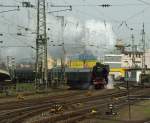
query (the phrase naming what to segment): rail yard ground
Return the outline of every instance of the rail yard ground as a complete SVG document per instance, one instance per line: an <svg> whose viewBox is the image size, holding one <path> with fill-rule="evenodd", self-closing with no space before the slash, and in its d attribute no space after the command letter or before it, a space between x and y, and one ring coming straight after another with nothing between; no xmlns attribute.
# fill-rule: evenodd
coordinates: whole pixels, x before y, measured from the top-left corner
<svg viewBox="0 0 150 123"><path fill-rule="evenodd" d="M143 101L133 104L131 107L131 120L129 120L128 107L129 106L125 106L120 109L118 109L118 115L114 116L104 117L101 116L101 114L97 114L91 118L90 117L83 121L79 122L80 123L149 123L150 119L150 101L148 100L144 101Z"/></svg>
<svg viewBox="0 0 150 123"><path fill-rule="evenodd" d="M126 89L121 90L117 89L108 90L104 89L102 90L61 90L53 92L49 92L48 94L36 94L32 95L24 96L24 99L18 99L15 97L10 98L12 99L6 98L0 99L0 112L1 110L0 117L0 123L28 123L79 123L118 123L127 122L128 116L128 108L127 93ZM138 101L132 100L131 110L132 114L132 118L140 121L140 123L144 123L146 120L150 119L150 101ZM137 88L131 90L131 95L147 96L150 92L150 88L141 89ZM108 105L113 104L115 108L112 110L118 114L114 116L105 114L109 111Z"/></svg>
<svg viewBox="0 0 150 123"><path fill-rule="evenodd" d="M76 92L78 91L72 90L67 91L69 90L67 89L62 89L58 88L60 89L48 89L46 92L45 90L41 91L33 91L23 92L25 91L21 92L14 92L13 94L6 96L6 95L5 93L1 93L0 99L0 103L10 102L21 101L25 101L27 100L40 98L44 97L48 97L61 95L65 94L63 95ZM82 92L82 90L79 91ZM22 97L23 99L20 98Z"/></svg>

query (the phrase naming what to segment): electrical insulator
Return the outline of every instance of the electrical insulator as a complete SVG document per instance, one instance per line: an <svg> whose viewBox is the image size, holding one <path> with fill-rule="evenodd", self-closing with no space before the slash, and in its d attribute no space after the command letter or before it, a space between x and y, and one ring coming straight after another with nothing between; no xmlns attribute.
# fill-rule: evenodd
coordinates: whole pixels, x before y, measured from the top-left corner
<svg viewBox="0 0 150 123"><path fill-rule="evenodd" d="M72 6L68 6L70 7L70 11L72 11Z"/></svg>
<svg viewBox="0 0 150 123"><path fill-rule="evenodd" d="M22 33L17 33L18 36L22 36Z"/></svg>
<svg viewBox="0 0 150 123"><path fill-rule="evenodd" d="M22 2L22 7L31 8L35 7L33 6L35 5L33 5L29 2Z"/></svg>
<svg viewBox="0 0 150 123"><path fill-rule="evenodd" d="M112 6L109 4L103 4L99 6L105 7L104 8Z"/></svg>

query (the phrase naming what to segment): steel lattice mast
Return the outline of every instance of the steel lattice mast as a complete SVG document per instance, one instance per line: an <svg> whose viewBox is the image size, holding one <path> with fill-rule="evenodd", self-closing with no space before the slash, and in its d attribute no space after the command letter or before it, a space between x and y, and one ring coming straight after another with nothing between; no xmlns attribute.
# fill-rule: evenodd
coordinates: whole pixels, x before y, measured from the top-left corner
<svg viewBox="0 0 150 123"><path fill-rule="evenodd" d="M36 48L36 81L35 79L36 88L37 88L41 85L45 85L46 89L47 87L47 77L48 79L47 74L47 42L46 25L46 13L45 0L38 0L37 7L37 31Z"/></svg>
<svg viewBox="0 0 150 123"><path fill-rule="evenodd" d="M143 22L142 36L142 41L143 49L142 47L143 52L142 61L142 73L145 74L145 45L146 47L145 42L145 31L144 27L145 29L144 24Z"/></svg>

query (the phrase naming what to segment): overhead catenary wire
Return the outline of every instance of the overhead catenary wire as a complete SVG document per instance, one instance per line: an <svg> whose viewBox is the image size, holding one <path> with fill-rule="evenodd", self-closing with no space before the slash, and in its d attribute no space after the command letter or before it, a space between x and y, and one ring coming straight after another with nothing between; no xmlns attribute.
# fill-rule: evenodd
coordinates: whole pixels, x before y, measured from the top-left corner
<svg viewBox="0 0 150 123"><path fill-rule="evenodd" d="M0 11L0 13L3 13L15 11L19 11L19 9L10 9L12 10L8 10Z"/></svg>
<svg viewBox="0 0 150 123"><path fill-rule="evenodd" d="M91 16L91 14L87 15L90 16ZM92 17L94 17L93 15ZM117 23L119 23L118 21ZM119 4L118 3L118 5L119 5ZM80 10L79 9L79 11L80 11ZM83 13L84 15L84 12ZM98 16L98 18L99 18L99 17ZM103 18L103 20L104 20L104 19Z"/></svg>
<svg viewBox="0 0 150 123"><path fill-rule="evenodd" d="M60 10L52 11L48 12L48 13L61 12L66 11L70 11L72 9L64 9Z"/></svg>
<svg viewBox="0 0 150 123"><path fill-rule="evenodd" d="M21 3L23 2L16 0L12 0L17 3Z"/></svg>
<svg viewBox="0 0 150 123"><path fill-rule="evenodd" d="M128 17L125 21L128 21L142 14L147 10L150 8L150 7L147 7L143 9L132 15Z"/></svg>
<svg viewBox="0 0 150 123"><path fill-rule="evenodd" d="M139 5L143 6L143 4L136 3L138 4L134 3L128 3L124 4L111 4L113 5L109 4L106 4L107 5L116 6L122 6L133 5L137 6L135 5ZM127 21L135 17L148 9L148 7L144 8L143 10L139 10L141 11L133 15L128 17L125 21ZM116 20L114 20L113 18L113 22L118 23L122 22L121 23L123 22L119 20L114 19ZM83 6L87 6L85 5L90 6L91 5L92 6L96 6L97 4L96 5L92 4L84 4ZM72 4L72 6L80 6L81 5L82 6L82 4ZM100 4L103 5L106 5L105 4ZM69 5L68 3L67 5ZM141 0L142 1L144 0ZM66 5L66 2L65 3ZM150 3L149 2L149 4L150 4ZM103 15L104 15L104 14L103 13ZM104 20L105 20L105 19L104 18ZM111 21L112 23L112 20ZM140 0L139 0L139 1L140 1Z"/></svg>
<svg viewBox="0 0 150 123"><path fill-rule="evenodd" d="M102 16L94 16L94 15L87 12L81 10L81 9L76 8L72 9L75 10L71 12L75 12L74 11L78 12L78 13L88 17L92 17L96 18L94 17L98 18L96 19L107 20L103 18L105 17L109 18L110 21L115 23L119 23L120 21L107 16L103 13L101 11L100 13L104 15ZM96 13L98 13L97 10Z"/></svg>
<svg viewBox="0 0 150 123"><path fill-rule="evenodd" d="M91 17L92 16L92 17L95 17L95 16L93 16L93 14L90 14L87 12L78 9L78 8L73 8L73 10L75 10L73 11L74 12L74 11L79 11L79 14L83 13L84 16L88 16L88 17ZM96 16L98 18L102 20L104 20L104 24L106 28L106 22L105 19L103 19L103 17ZM59 5L61 7L67 6L67 5ZM118 22L117 20L114 20L116 22L117 21ZM65 4L66 4L66 1ZM69 6L69 4L68 5ZM57 5L56 5L57 6ZM107 6L107 5L106 5ZM93 6L94 7L94 6ZM119 22L120 22L120 21Z"/></svg>
<svg viewBox="0 0 150 123"><path fill-rule="evenodd" d="M7 18L7 19L4 17L4 15L1 15L1 17L4 20L4 24L7 24L10 25L10 24L13 24L13 26L16 26L17 28L21 28L24 29L25 31L32 31L32 34L35 34L33 33L33 30L29 29L29 24L28 27L22 26L22 25L20 25L18 23L14 23L13 21ZM4 7L14 7L18 9L13 9L13 10L6 10L6 11L2 11L0 13L5 13L11 11L19 10L20 7L23 7L18 5L3 5L3 4L0 4L0 7L3 7L4 8ZM24 36L24 37L32 37L27 34L27 35L25 35L22 33L21 34L16 33L16 36L20 35L19 36ZM12 33L7 33L8 35L13 35ZM19 2L22 3L22 2ZM2 20L1 20L2 21ZM5 34L6 34L6 33ZM15 34L14 35L15 35Z"/></svg>
<svg viewBox="0 0 150 123"><path fill-rule="evenodd" d="M4 5L4 4L0 4L0 7L3 7L4 8L4 7L14 7L18 9L13 9L13 10L3 10L3 11L0 11L0 13L6 13L6 12L15 11L15 10L20 10L21 6L22 8L28 8L28 14L29 14L29 8L34 8L34 5L31 4L29 4L30 6L25 6L23 5L24 2L19 2L18 0L17 2L21 3L22 4L22 6L21 5ZM29 1L28 2L30 3ZM16 2L16 0L15 1ZM25 3L26 3L26 2ZM28 17L29 18L29 17Z"/></svg>
<svg viewBox="0 0 150 123"><path fill-rule="evenodd" d="M17 48L22 47L33 47L31 46L19 45L3 45L1 46L0 47L1 48L11 48L9 47L14 48L16 48L19 47Z"/></svg>
<svg viewBox="0 0 150 123"><path fill-rule="evenodd" d="M78 22L74 22L66 19L64 20L65 22L65 26L64 24L65 28L68 23L72 24L77 25ZM47 24L54 24L52 22L48 22ZM51 15L52 16L56 18L57 18L57 16ZM54 28L56 26L50 26Z"/></svg>
<svg viewBox="0 0 150 123"><path fill-rule="evenodd" d="M115 5L111 4L103 4L99 5L98 3L98 5L90 4L67 4L66 0L65 2L64 0L65 4L66 5L52 5L54 4L50 5L53 7L57 6L61 7L70 6L75 7L80 6L78 7L82 6L86 6L88 7L91 6L91 7L95 6L93 7L98 6L106 7L113 6L121 6L132 5L136 5L134 6L138 5L142 5L143 7L143 4L113 4ZM114 19L112 20L117 23L121 21L118 21ZM130 19L129 17L128 19Z"/></svg>
<svg viewBox="0 0 150 123"><path fill-rule="evenodd" d="M102 18L105 16L106 17L110 19L111 21L112 23L112 21L116 23L117 23L121 22L117 20L105 15L104 13L100 12L103 16L103 17L99 17L99 16L97 17L104 21L105 29L106 27L106 19ZM75 8L72 10L76 9L76 12L77 11L79 11L80 14L83 13L85 17L85 15L91 16L95 17L92 15L94 14L89 15L91 14L78 10L77 10L78 9L76 8ZM65 4L69 5L65 0L64 0ZM112 31L115 32L113 28L112 26ZM100 7L95 7L98 8ZM97 10L96 12L98 13ZM72 12L74 12L73 10ZM93 5L93 7L94 7L94 6Z"/></svg>
<svg viewBox="0 0 150 123"><path fill-rule="evenodd" d="M16 37L17 36L10 35L13 39L17 40L22 43L26 45L27 46L33 46L31 44L31 40L29 45L27 42L27 39L26 41L25 39L26 42L20 41L21 40Z"/></svg>
<svg viewBox="0 0 150 123"><path fill-rule="evenodd" d="M130 16L126 20L127 21L137 16L142 13L143 11L146 11L148 9L148 7L144 8L143 10L141 10L138 13L134 14L134 15ZM84 12L76 8L73 8L74 11L76 9L77 11L80 11L81 13L84 13L84 17L86 13L86 16L94 16L91 14ZM143 4L114 4L114 5L112 5L110 4L111 6L122 6L122 5L143 5ZM111 18L111 22L114 22L114 23L120 23L121 22L122 23L122 21L114 19ZM71 5L73 7L73 6L80 6L80 4L73 4ZM65 5L60 5L60 6L62 6L62 7L65 6L67 2L65 2ZM98 17L99 18L103 20L106 20L101 17L102 18ZM87 6L92 4L87 4ZM92 5L92 6L96 6L96 5ZM67 4L67 5L70 5L70 4ZM83 5L83 6L86 6L86 5ZM100 6L100 5L97 5L97 6ZM104 16L107 16L103 14ZM110 19L110 16L109 19ZM102 4L103 5L103 4ZM104 4L105 5L105 4ZM107 5L107 4L106 4ZM109 5L109 4L108 4ZM53 6L54 6L54 5ZM57 6L57 5L56 6ZM58 5L59 6L59 5ZM81 6L82 6L82 5Z"/></svg>
<svg viewBox="0 0 150 123"><path fill-rule="evenodd" d="M1 15L1 19L5 20L3 21L9 25L9 24L13 24L11 25L21 28L27 31L34 32L36 31L34 30L32 30L32 29L19 24L14 23L13 21L7 18L6 19L4 15ZM0 20L0 22L1 21L3 20Z"/></svg>
<svg viewBox="0 0 150 123"><path fill-rule="evenodd" d="M142 0L136 0L146 5L150 5L150 3L146 1Z"/></svg>
<svg viewBox="0 0 150 123"><path fill-rule="evenodd" d="M125 27L130 30L132 30L133 28L129 26L128 26L127 22L132 19L138 16L139 16L144 13L144 11L148 10L150 7L147 7L137 12L130 16L126 19L121 22L118 27L117 30L125 24ZM134 30L135 30L136 29L134 29Z"/></svg>
<svg viewBox="0 0 150 123"><path fill-rule="evenodd" d="M0 7L9 8L9 7L12 8L12 7L15 8L20 8L20 6L18 5L8 5L0 4Z"/></svg>
<svg viewBox="0 0 150 123"><path fill-rule="evenodd" d="M114 7L112 6L116 7L120 7L118 6L122 7L125 6L123 7L130 6L144 6L144 4L134 4L136 3L130 4L67 4L65 1L65 5L57 5L59 4L55 5L57 4L52 4L51 7L55 7L55 6L59 7L57 6L62 7L68 6L77 7L94 7L98 6L101 7L99 6L104 7L111 7L109 6Z"/></svg>

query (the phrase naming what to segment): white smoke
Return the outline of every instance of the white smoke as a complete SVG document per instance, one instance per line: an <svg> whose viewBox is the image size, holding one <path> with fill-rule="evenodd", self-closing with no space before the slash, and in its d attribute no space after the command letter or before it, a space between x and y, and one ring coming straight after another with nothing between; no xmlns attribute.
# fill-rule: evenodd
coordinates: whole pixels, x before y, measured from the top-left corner
<svg viewBox="0 0 150 123"><path fill-rule="evenodd" d="M85 24L85 28L86 30L85 32L86 34L83 40L85 42L87 50L93 53L94 55L99 56L103 55L105 52L105 51L110 49L113 48L115 41L115 36L112 30L112 27L110 23L106 23L99 21L92 20L88 20Z"/></svg>
<svg viewBox="0 0 150 123"><path fill-rule="evenodd" d="M112 48L115 41L115 36L112 30L111 24L93 20L88 20L85 22L81 22L78 18L72 17L65 17L64 23L64 27L63 42L62 40L61 33L62 35L61 29L61 25L60 21L56 17L47 15L47 29L49 28L51 30L47 30L47 35L49 37L48 44L48 54L54 58L58 58L62 57L63 53L63 48L60 46L56 46L63 43L64 41L64 45L65 51L67 55L71 55L79 53L87 52L96 56L101 56L107 50ZM0 38L5 42L1 45L11 46L16 45L20 46L24 45L31 46L35 47L36 42L36 12L31 9L22 8L21 11L16 12L7 14L8 15L2 14L1 17L0 21L1 21L6 24L2 25L1 23L1 26L2 30L1 33L5 32L4 36ZM5 59L4 57L8 56L12 56L19 60L26 58L29 58L33 56L35 59L35 50L30 47L26 48L22 48L18 47L14 48L8 47L9 48L2 49L1 56ZM25 36L18 36L17 33L21 33ZM26 31L24 27L30 28Z"/></svg>
<svg viewBox="0 0 150 123"><path fill-rule="evenodd" d="M112 75L109 75L108 78L108 83L106 87L108 89L114 89L114 80Z"/></svg>
<svg viewBox="0 0 150 123"><path fill-rule="evenodd" d="M69 18L65 18L64 34L63 36L65 51L68 55L79 54L77 53L82 53L86 52L87 53L92 54L98 57L104 55L105 52L112 49L115 43L115 35L112 30L112 25L109 23L98 21L92 20L88 20L84 23L83 23L79 20L77 18L71 17L67 17ZM55 57L56 56L64 55L62 53L62 47L56 48L53 47L54 50L51 50L50 54ZM61 32L59 32L58 35L60 43L61 43L62 39L60 39ZM56 31L55 34L56 36ZM57 52L56 50L57 48ZM56 52L53 52L54 51Z"/></svg>

